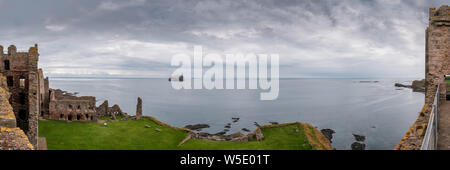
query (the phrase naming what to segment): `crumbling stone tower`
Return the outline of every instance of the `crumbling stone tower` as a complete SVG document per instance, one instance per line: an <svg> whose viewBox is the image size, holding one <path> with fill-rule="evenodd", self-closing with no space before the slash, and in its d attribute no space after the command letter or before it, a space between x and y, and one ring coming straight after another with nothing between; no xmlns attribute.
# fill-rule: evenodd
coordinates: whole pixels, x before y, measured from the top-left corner
<svg viewBox="0 0 450 170"><path fill-rule="evenodd" d="M37 43L35 46L29 48L28 52L18 52L14 45L9 46L6 55L3 51L3 47L0 45L0 72L6 77L7 87L11 95L10 94L9 102L11 103L16 119L17 126L25 132L34 148L37 146L38 130L38 118L40 110L40 98L39 96L40 92L39 83L38 60L39 56Z"/></svg>
<svg viewBox="0 0 450 170"><path fill-rule="evenodd" d="M142 115L142 100L139 96L137 100L136 113L136 119L139 119L137 120L141 119Z"/></svg>
<svg viewBox="0 0 450 170"><path fill-rule="evenodd" d="M441 99L445 99L447 88L446 90L445 76L450 74L450 52L449 48L450 42L450 10L449 6L445 5L436 10L435 8L430 8L429 13L429 25L426 31L426 55L425 59L426 65L425 70L426 88L426 92L425 103L430 104L433 102L434 95L436 91L437 85L440 85L440 89L441 91L440 95Z"/></svg>

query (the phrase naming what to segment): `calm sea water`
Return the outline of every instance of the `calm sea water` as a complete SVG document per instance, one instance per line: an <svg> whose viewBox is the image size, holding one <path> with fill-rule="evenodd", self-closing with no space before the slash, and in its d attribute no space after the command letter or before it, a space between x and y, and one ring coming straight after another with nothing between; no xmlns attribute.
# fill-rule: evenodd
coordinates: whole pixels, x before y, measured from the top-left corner
<svg viewBox="0 0 450 170"><path fill-rule="evenodd" d="M424 94L413 92L409 89L399 88L394 87L394 82L411 83L404 79L281 79L279 98L273 101L259 101L260 90L175 90L166 79L91 79L69 78L50 78L50 87L97 97L97 105L101 104L107 98L110 104L119 104L122 110L130 114L135 114L137 97L141 97L143 101L143 110L145 115L153 116L172 125L182 127L189 124L207 123L212 127L201 130L210 133L216 133L224 130L225 125L232 122L231 117L237 117L241 119L236 123L232 123L230 134L245 128L252 130L256 128L254 122L261 124L269 124L269 122L279 122L279 123L300 121L309 123L321 129L330 128L336 131L333 137L332 146L338 149L350 149L350 146L355 140L352 134L366 135L366 149L393 149L404 134L416 119L424 102ZM364 83L359 81L380 81L376 83Z"/></svg>

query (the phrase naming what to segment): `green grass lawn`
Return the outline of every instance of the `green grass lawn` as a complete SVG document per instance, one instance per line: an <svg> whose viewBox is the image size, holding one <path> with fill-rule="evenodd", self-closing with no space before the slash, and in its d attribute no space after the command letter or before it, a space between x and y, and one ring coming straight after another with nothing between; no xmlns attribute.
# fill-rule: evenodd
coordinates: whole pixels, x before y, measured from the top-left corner
<svg viewBox="0 0 450 170"><path fill-rule="evenodd" d="M160 125L148 119L143 119L139 120L135 120L108 122L108 126L94 122L71 122L52 120L39 120L39 137L46 137L47 145L49 150L162 150L192 150L213 149L242 150L308 150L312 149L304 132L304 128L300 125L296 124L283 127L264 129L262 131L265 137L263 141L237 142L224 142L197 140L192 139L180 146L177 145L187 136L187 132L182 131ZM150 125L152 128L145 128L145 125ZM157 132L155 128L161 129L161 132Z"/></svg>

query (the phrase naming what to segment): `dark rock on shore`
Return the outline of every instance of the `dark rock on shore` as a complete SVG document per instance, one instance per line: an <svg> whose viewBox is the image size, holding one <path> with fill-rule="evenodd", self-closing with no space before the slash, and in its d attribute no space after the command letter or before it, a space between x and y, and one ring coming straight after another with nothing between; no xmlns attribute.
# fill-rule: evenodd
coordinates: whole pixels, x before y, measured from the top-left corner
<svg viewBox="0 0 450 170"><path fill-rule="evenodd" d="M269 122L270 124L275 125L280 124L277 122Z"/></svg>
<svg viewBox="0 0 450 170"><path fill-rule="evenodd" d="M183 128L186 128L192 130L200 130L205 128L209 128L210 126L207 124L197 124L193 125L187 125Z"/></svg>
<svg viewBox="0 0 450 170"><path fill-rule="evenodd" d="M237 118L232 118L233 123L235 123L239 121L241 119L239 118L235 117Z"/></svg>
<svg viewBox="0 0 450 170"><path fill-rule="evenodd" d="M333 133L334 135L335 131L331 129L322 129L321 132L330 142L331 143L332 143Z"/></svg>
<svg viewBox="0 0 450 170"><path fill-rule="evenodd" d="M416 80L412 82L412 87L414 92L425 92L425 80Z"/></svg>
<svg viewBox="0 0 450 170"><path fill-rule="evenodd" d="M413 86L409 85L404 85L400 83L395 83L395 85L393 86L398 87L410 88Z"/></svg>
<svg viewBox="0 0 450 170"><path fill-rule="evenodd" d="M254 122L254 125L258 127L260 127L260 125L256 122Z"/></svg>
<svg viewBox="0 0 450 170"><path fill-rule="evenodd" d="M351 149L354 150L365 150L365 144L363 143L355 142L351 145Z"/></svg>
<svg viewBox="0 0 450 170"><path fill-rule="evenodd" d="M395 87L412 88L413 90L413 92L425 92L425 80L414 80L412 83L412 85L406 85L399 83L395 83Z"/></svg>
<svg viewBox="0 0 450 170"><path fill-rule="evenodd" d="M220 132L219 132L213 135L222 136L226 134L226 132L224 131Z"/></svg>
<svg viewBox="0 0 450 170"><path fill-rule="evenodd" d="M201 132L197 134L201 137L206 137L210 135L210 134L203 132Z"/></svg>
<svg viewBox="0 0 450 170"><path fill-rule="evenodd" d="M365 136L361 135L353 134L353 136L354 136L356 141L360 142L364 142L366 138Z"/></svg>
<svg viewBox="0 0 450 170"><path fill-rule="evenodd" d="M246 128L243 128L242 131L249 132L250 132L250 130Z"/></svg>

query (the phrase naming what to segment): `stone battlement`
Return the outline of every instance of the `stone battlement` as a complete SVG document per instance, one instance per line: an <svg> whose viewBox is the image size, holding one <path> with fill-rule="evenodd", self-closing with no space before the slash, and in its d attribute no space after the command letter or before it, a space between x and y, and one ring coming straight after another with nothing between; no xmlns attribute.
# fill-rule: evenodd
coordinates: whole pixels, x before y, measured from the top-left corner
<svg viewBox="0 0 450 170"><path fill-rule="evenodd" d="M437 26L444 25L449 25L450 27L450 7L446 5L442 5L437 11L436 8L430 8L429 13L429 19L430 25L439 25Z"/></svg>
<svg viewBox="0 0 450 170"><path fill-rule="evenodd" d="M29 48L28 52L22 51L24 52L21 52L17 51L17 49L15 45L10 45L7 49L7 53L5 54L4 51L4 47L0 45L0 54L3 55L8 55L23 54L28 54L34 56L38 55L38 46L36 43L34 46Z"/></svg>

